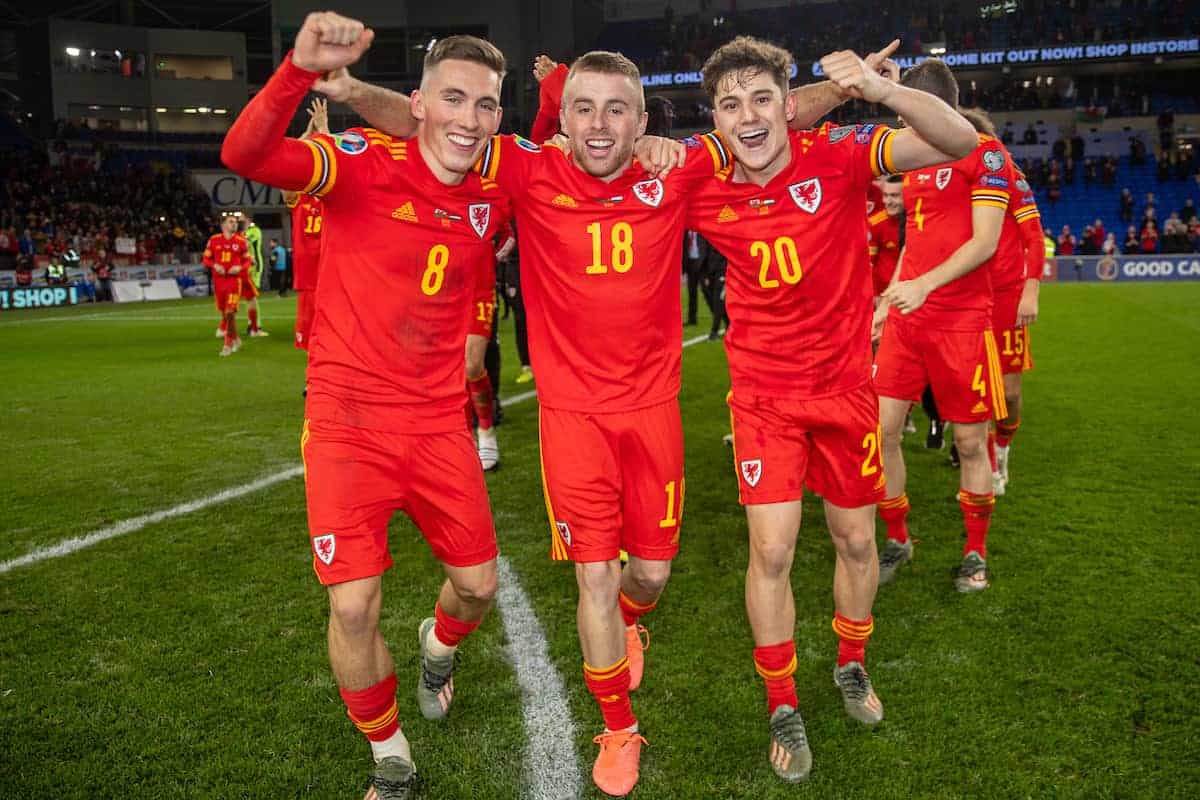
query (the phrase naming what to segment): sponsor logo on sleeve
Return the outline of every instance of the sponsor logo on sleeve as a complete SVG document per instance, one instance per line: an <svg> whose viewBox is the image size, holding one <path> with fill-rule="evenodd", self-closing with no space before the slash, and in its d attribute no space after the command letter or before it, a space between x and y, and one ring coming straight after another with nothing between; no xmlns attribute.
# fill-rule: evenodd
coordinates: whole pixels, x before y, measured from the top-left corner
<svg viewBox="0 0 1200 800"><path fill-rule="evenodd" d="M472 227L481 239L485 237L490 224L490 204L483 203L481 204L472 204L468 206L469 220Z"/></svg>
<svg viewBox="0 0 1200 800"><path fill-rule="evenodd" d="M820 207L822 197L821 185L819 178L813 178L788 186L789 194L797 206L802 210L814 215Z"/></svg>
<svg viewBox="0 0 1200 800"><path fill-rule="evenodd" d="M992 172L996 172L1002 169L1006 163L1006 158L1002 151L996 150L988 150L983 153L982 160L986 168Z"/></svg>
<svg viewBox="0 0 1200 800"><path fill-rule="evenodd" d="M1016 184L1016 188L1022 192L1027 193L1031 192L1031 188L1028 182L1023 178L1017 180Z"/></svg>
<svg viewBox="0 0 1200 800"><path fill-rule="evenodd" d="M946 167L937 170L935 177L935 184L938 190L943 190L950 182L952 175L952 168Z"/></svg>
<svg viewBox="0 0 1200 800"><path fill-rule="evenodd" d="M702 143L697 136L693 135L683 140L686 148L695 149L701 147Z"/></svg>
<svg viewBox="0 0 1200 800"><path fill-rule="evenodd" d="M745 482L751 487L756 487L762 476L762 459L752 459L740 461L740 468L741 474Z"/></svg>
<svg viewBox="0 0 1200 800"><path fill-rule="evenodd" d="M982 178L982 185L993 187L1007 189L1009 185L1008 180L999 176L987 175Z"/></svg>
<svg viewBox="0 0 1200 800"><path fill-rule="evenodd" d="M855 138L855 143L859 145L864 145L869 144L872 134L877 126L876 124L865 124L857 127Z"/></svg>
<svg viewBox="0 0 1200 800"><path fill-rule="evenodd" d="M362 153L367 149L368 143L364 137L354 132L349 132L333 136L337 148L348 155L356 155Z"/></svg>
<svg viewBox="0 0 1200 800"><path fill-rule="evenodd" d="M663 197L664 189L662 181L658 179L654 179L637 183L632 186L632 190L635 197L643 203L651 207L656 208L661 204Z"/></svg>
<svg viewBox="0 0 1200 800"><path fill-rule="evenodd" d="M335 534L331 533L313 537L313 547L316 557L323 563L327 565L331 564L334 558L336 546Z"/></svg>

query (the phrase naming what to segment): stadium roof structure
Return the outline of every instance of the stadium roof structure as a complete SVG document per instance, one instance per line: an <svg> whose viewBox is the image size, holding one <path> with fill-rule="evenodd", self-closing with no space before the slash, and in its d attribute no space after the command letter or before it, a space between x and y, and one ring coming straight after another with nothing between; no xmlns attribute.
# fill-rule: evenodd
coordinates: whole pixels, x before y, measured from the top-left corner
<svg viewBox="0 0 1200 800"><path fill-rule="evenodd" d="M0 24L6 27L30 25L53 18L149 27L159 27L242 32L247 36L247 50L270 49L270 0L141 0L38 0L35 7L9 0L0 0Z"/></svg>

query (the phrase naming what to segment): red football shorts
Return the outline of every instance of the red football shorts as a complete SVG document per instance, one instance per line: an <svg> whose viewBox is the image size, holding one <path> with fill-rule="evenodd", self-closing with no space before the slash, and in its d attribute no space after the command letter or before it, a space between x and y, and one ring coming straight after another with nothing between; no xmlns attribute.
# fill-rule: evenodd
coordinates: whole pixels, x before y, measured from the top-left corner
<svg viewBox="0 0 1200 800"><path fill-rule="evenodd" d="M252 279L247 273L241 276L240 284L241 299L246 300L255 300L259 295L259 291Z"/></svg>
<svg viewBox="0 0 1200 800"><path fill-rule="evenodd" d="M492 334L492 330L496 304L496 295L493 287L489 287L486 293L475 297L471 307L471 321L468 334L479 336L490 339Z"/></svg>
<svg viewBox="0 0 1200 800"><path fill-rule="evenodd" d="M727 400L730 407L735 469L738 475L740 503L750 505L802 500L805 486L833 505L849 508L871 505L884 499L884 483L880 449L879 408L875 390L869 384L850 392L830 397L806 400L729 393Z"/></svg>
<svg viewBox="0 0 1200 800"><path fill-rule="evenodd" d="M888 320L875 358L874 387L879 396L915 402L919 401L926 385L931 386L941 419L959 423L976 423L1007 417L999 359L992 331L944 331L910 324L892 314Z"/></svg>
<svg viewBox="0 0 1200 800"><path fill-rule="evenodd" d="M635 557L651 560L670 560L677 554L684 496L683 437L678 402L674 400L631 412L600 414L544 409L540 411L540 441L544 491L551 528L552 559L594 562L617 559L622 548Z"/></svg>
<svg viewBox="0 0 1200 800"><path fill-rule="evenodd" d="M474 440L465 429L451 433L425 434L399 434L355 428L332 421L306 421L300 442L304 462L309 531L315 570L321 583L328 585L381 574L392 565L387 539L389 522L395 511L404 511L422 533L438 560L462 568L494 560L498 551L487 491Z"/></svg>
<svg viewBox="0 0 1200 800"><path fill-rule="evenodd" d="M307 350L309 343L315 308L314 291L297 289L297 312L295 324L295 345L298 349Z"/></svg>
<svg viewBox="0 0 1200 800"><path fill-rule="evenodd" d="M213 296L216 308L222 316L236 312L239 307L241 296L238 279L213 274Z"/></svg>
<svg viewBox="0 0 1200 800"><path fill-rule="evenodd" d="M1007 374L1020 373L1033 368L1028 327L1015 325L1022 291L1019 286L1015 291L997 292L994 297L993 314L993 325L1002 373Z"/></svg>

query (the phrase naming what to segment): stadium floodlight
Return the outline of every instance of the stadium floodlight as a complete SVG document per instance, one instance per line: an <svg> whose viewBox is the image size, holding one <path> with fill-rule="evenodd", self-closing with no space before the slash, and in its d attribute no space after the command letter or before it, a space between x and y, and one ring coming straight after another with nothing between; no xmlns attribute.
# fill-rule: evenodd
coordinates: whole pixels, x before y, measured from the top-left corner
<svg viewBox="0 0 1200 800"><path fill-rule="evenodd" d="M78 57L81 52L79 48L75 47L66 47L65 50L66 54L71 57Z"/></svg>
<svg viewBox="0 0 1200 800"><path fill-rule="evenodd" d="M165 113L169 110L168 109L164 107L156 107L155 111L158 113Z"/></svg>
<svg viewBox="0 0 1200 800"><path fill-rule="evenodd" d="M199 113L204 114L209 113L211 109L208 107L201 106L196 109Z"/></svg>
<svg viewBox="0 0 1200 800"><path fill-rule="evenodd" d="M227 113L227 109L221 108L217 108L213 109L213 114L223 115Z"/></svg>
<svg viewBox="0 0 1200 800"><path fill-rule="evenodd" d="M185 114L195 114L197 113L197 109L195 108L184 108L183 110Z"/></svg>
<svg viewBox="0 0 1200 800"><path fill-rule="evenodd" d="M115 55L119 60L122 56L121 51L119 50L115 50L114 53Z"/></svg>
<svg viewBox="0 0 1200 800"><path fill-rule="evenodd" d="M946 47L942 46L937 47L929 47L929 53L935 56L944 55L946 52Z"/></svg>

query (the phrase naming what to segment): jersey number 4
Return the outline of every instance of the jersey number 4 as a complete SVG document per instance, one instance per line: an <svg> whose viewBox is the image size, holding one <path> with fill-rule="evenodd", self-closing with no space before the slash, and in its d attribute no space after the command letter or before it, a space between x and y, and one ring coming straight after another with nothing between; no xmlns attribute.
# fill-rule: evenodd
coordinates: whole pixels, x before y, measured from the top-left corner
<svg viewBox="0 0 1200 800"><path fill-rule="evenodd" d="M753 241L750 247L750 257L760 259L759 283L762 288L775 288L780 286L780 280L789 285L796 285L801 279L803 274L795 242L791 237L783 236L774 240L773 245L761 240ZM780 278L770 277L772 264Z"/></svg>

